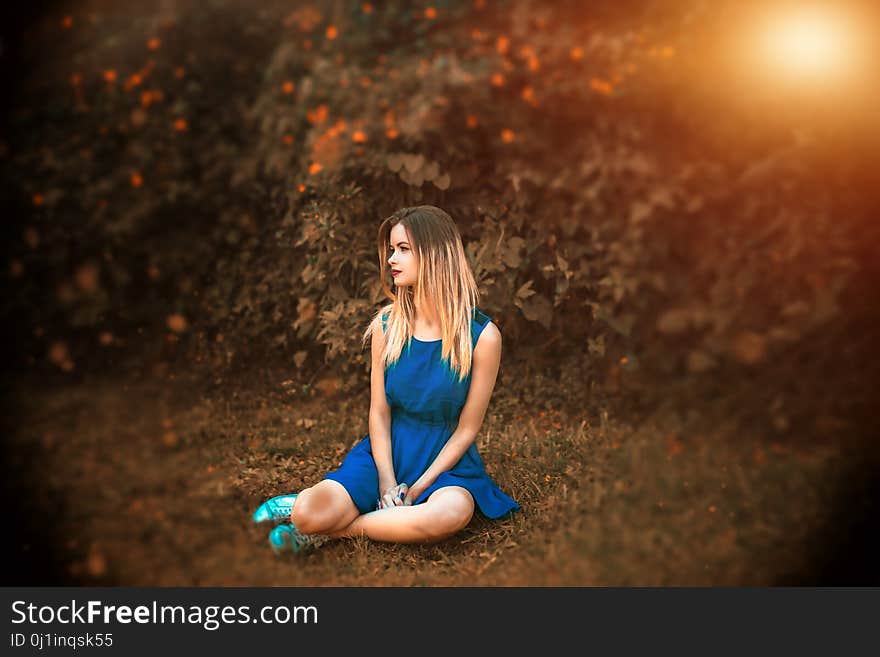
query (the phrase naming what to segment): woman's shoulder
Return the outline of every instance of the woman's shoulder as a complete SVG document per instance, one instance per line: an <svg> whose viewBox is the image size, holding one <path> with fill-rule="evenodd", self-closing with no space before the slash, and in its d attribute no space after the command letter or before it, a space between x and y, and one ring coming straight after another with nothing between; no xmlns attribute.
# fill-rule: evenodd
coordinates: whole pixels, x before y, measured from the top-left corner
<svg viewBox="0 0 880 657"><path fill-rule="evenodd" d="M382 330L384 333L387 327L388 318L390 317L390 313L394 305L389 304L381 309L380 310L376 319L374 319L377 325L381 325Z"/></svg>
<svg viewBox="0 0 880 657"><path fill-rule="evenodd" d="M497 326L493 321L492 317L480 309L474 308L472 323L472 329L473 343L475 347L483 332L494 337L500 338L500 332Z"/></svg>
<svg viewBox="0 0 880 657"><path fill-rule="evenodd" d="M474 308L473 315L472 313L473 320L479 327L483 327L489 322L493 319L487 314L478 308Z"/></svg>

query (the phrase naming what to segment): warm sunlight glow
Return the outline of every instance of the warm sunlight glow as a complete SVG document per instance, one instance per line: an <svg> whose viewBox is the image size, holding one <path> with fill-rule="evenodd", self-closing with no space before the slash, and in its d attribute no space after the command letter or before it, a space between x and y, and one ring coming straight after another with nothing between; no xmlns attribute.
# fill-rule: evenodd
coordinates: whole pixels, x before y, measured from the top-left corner
<svg viewBox="0 0 880 657"><path fill-rule="evenodd" d="M847 16L831 10L803 9L799 11L791 10L767 17L756 32L757 56L764 64L766 74L776 76L782 83L787 81L811 84L822 84L843 82L850 78L863 63L859 61L857 45L861 37L857 28Z"/></svg>

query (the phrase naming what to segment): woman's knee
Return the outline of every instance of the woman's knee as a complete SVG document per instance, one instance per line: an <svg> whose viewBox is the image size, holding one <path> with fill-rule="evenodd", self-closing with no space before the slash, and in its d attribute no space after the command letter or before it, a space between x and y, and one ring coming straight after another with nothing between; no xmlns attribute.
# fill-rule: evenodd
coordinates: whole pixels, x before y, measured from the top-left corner
<svg viewBox="0 0 880 657"><path fill-rule="evenodd" d="M344 488L335 482L325 480L312 487L306 489L299 493L291 513L291 519L298 529L305 533L318 533L334 531L351 522L359 513Z"/></svg>
<svg viewBox="0 0 880 657"><path fill-rule="evenodd" d="M474 513L474 502L468 491L456 492L451 491L440 498L437 502L431 522L430 532L434 540L440 540L450 537L468 525Z"/></svg>

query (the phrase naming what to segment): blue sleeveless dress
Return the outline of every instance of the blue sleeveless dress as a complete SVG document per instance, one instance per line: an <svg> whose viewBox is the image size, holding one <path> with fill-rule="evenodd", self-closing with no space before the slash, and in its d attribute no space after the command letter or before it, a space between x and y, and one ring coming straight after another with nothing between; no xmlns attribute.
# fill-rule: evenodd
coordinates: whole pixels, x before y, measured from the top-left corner
<svg viewBox="0 0 880 657"><path fill-rule="evenodd" d="M385 392L391 411L391 440L393 467L397 482L411 485L426 471L455 430L470 387L471 373L461 383L441 356L442 340L422 341L414 338L404 347L398 361L385 370ZM445 486L461 486L470 492L479 511L488 518L503 518L522 507L504 493L489 476L474 442L452 469L439 475L435 482L415 500L414 504L424 503L434 491ZM328 473L324 478L336 481L345 487L360 512L365 513L376 509L379 481L368 434L351 449L337 470ZM472 347L476 346L480 334L491 318L475 308L472 318ZM383 315L383 331L388 319Z"/></svg>

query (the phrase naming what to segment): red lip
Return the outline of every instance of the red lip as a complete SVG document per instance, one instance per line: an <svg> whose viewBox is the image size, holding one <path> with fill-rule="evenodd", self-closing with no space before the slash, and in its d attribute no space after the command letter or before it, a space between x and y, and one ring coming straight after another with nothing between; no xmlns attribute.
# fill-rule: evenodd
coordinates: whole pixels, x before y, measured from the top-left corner
<svg viewBox="0 0 880 657"><path fill-rule="evenodd" d="M395 276L402 272L398 271L392 270L392 276Z"/></svg>

